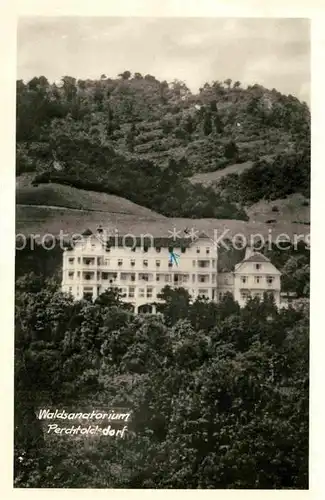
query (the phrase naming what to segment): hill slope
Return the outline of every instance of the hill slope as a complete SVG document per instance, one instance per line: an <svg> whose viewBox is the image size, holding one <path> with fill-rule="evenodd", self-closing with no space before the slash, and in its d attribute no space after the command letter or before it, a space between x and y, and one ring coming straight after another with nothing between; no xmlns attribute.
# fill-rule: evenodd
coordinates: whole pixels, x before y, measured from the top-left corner
<svg viewBox="0 0 325 500"><path fill-rule="evenodd" d="M53 183L49 184L42 184L38 186L29 186L24 182L24 186L18 186L16 190L16 204L26 206L35 206L50 207L54 210L54 207L77 210L86 212L91 211L107 213L128 214L138 217L151 219L155 220L164 219L164 216L121 197L90 191L83 190L68 186Z"/></svg>
<svg viewBox="0 0 325 500"><path fill-rule="evenodd" d="M285 172L293 157L309 150L310 113L306 104L291 96L284 96L274 89L269 90L259 85L242 88L239 82L228 81L207 83L194 95L181 81L161 82L151 75L142 76L137 73L132 77L127 71L113 79L104 76L98 80L77 80L71 77L64 77L60 86L49 83L45 77L34 78L26 84L17 81L17 173L32 172L37 176L36 182L54 182L94 191L101 191L123 197L166 216L225 218L247 220L246 213L226 196L210 188L191 183L187 178L200 173L217 171L231 165L239 165L235 170L266 157L271 159L281 157L281 167ZM283 186L277 186L274 197L282 197ZM284 175L280 183L287 183ZM303 167L309 169L308 161Z"/></svg>

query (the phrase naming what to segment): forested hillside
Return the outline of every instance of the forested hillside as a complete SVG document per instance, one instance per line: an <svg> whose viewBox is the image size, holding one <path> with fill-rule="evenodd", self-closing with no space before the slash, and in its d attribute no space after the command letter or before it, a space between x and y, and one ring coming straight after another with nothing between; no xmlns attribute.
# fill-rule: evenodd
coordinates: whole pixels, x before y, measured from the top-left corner
<svg viewBox="0 0 325 500"><path fill-rule="evenodd" d="M131 74L127 71L113 79L103 75L97 80L77 80L66 75L59 84L51 83L43 76L27 82L17 81L17 173L34 172L36 183L51 181L121 196L167 216L194 217L210 217L248 220L243 205L268 196L279 198L295 192L309 193L309 177L310 113L307 105L292 96L284 96L274 89L269 90L257 85L242 88L241 83L232 81L205 83L196 95L181 81L162 82L150 75ZM240 164L248 161L259 162L255 168L271 181L282 172L271 193L259 188L254 177L243 178L242 183L249 182L249 192L256 191L254 195L232 199L233 189L227 191L193 184L187 179L194 174L218 170L233 164ZM249 170L240 175L250 175ZM273 166L276 173L272 175Z"/></svg>

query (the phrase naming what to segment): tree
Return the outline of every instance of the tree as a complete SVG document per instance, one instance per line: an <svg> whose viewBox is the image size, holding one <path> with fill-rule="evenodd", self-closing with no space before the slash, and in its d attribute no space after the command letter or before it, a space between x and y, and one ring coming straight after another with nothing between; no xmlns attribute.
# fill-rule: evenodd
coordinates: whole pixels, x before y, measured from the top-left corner
<svg viewBox="0 0 325 500"><path fill-rule="evenodd" d="M233 159L236 161L238 159L238 155L239 153L238 148L235 142L234 141L230 141L225 145L224 154L224 155L226 158Z"/></svg>
<svg viewBox="0 0 325 500"><path fill-rule="evenodd" d="M211 114L208 112L206 112L204 116L204 121L203 125L204 135L207 136L211 134L212 132Z"/></svg>
<svg viewBox="0 0 325 500"><path fill-rule="evenodd" d="M127 70L117 76L121 77L122 80L128 80L131 76L131 72Z"/></svg>
<svg viewBox="0 0 325 500"><path fill-rule="evenodd" d="M232 81L229 77L228 79L224 80L224 82L228 88L228 90L230 89Z"/></svg>
<svg viewBox="0 0 325 500"><path fill-rule="evenodd" d="M171 289L168 285L162 289L162 293L157 297L161 299L165 302L156 304L157 312L161 313L165 316L166 320L166 324L171 325L175 324L179 319L185 318L188 314L189 307L190 301L190 296L187 290L181 288L175 289L177 290Z"/></svg>
<svg viewBox="0 0 325 500"><path fill-rule="evenodd" d="M129 152L134 152L135 140L136 129L135 124L133 121L129 130L126 135L125 139L126 143L126 146Z"/></svg>

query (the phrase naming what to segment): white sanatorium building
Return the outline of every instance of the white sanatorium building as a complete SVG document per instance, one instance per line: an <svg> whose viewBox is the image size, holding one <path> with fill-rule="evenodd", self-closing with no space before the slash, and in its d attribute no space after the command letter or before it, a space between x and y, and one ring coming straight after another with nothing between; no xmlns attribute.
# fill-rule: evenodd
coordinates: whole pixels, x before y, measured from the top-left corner
<svg viewBox="0 0 325 500"><path fill-rule="evenodd" d="M202 233L195 241L185 239L174 242L169 238L154 238L149 245L138 239L136 245L120 238L106 240L100 235L89 232L86 237L74 243L73 248L65 249L63 256L63 269L62 290L73 295L78 300L84 298L93 300L107 289L113 287L119 288L123 300L133 305L135 312L155 312L154 302L159 302L158 295L165 286L186 288L193 299L200 296L216 301L220 300L225 293L230 292L242 307L249 296L258 296L262 298L265 291L272 294L278 307L280 306L280 273L265 255L247 248L244 260L237 264L232 272L217 272L218 254L212 240ZM170 251L175 253L177 261L170 262Z"/></svg>

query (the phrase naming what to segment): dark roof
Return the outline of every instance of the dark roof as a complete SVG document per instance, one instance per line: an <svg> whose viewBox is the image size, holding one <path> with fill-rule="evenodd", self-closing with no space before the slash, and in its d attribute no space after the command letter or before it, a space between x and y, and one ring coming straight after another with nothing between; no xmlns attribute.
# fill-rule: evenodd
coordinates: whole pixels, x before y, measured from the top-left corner
<svg viewBox="0 0 325 500"><path fill-rule="evenodd" d="M243 260L242 262L262 262L270 262L270 258L269 260L267 257L260 253L255 253L249 257L248 258Z"/></svg>
<svg viewBox="0 0 325 500"><path fill-rule="evenodd" d="M178 238L175 240L171 237L159 237L153 238L147 237L143 237L121 236L108 236L106 239L100 232L96 235L85 232L81 235L96 238L105 246L110 247L118 246L116 247L128 247L132 248L135 244L136 247L153 247L164 248L162 247L179 249L184 248L189 248L193 243L190 238ZM74 238L76 241L81 239L80 236Z"/></svg>
<svg viewBox="0 0 325 500"><path fill-rule="evenodd" d="M200 232L197 239L210 239L206 233L202 231L203 232Z"/></svg>
<svg viewBox="0 0 325 500"><path fill-rule="evenodd" d="M82 232L82 236L89 236L93 234L93 233L88 227L86 230Z"/></svg>

